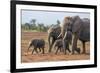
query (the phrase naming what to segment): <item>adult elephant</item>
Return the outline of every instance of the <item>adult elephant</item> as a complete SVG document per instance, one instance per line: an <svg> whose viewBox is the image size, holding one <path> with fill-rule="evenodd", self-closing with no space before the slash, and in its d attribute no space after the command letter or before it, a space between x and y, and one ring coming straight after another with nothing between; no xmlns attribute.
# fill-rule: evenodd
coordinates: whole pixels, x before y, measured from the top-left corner
<svg viewBox="0 0 100 73"><path fill-rule="evenodd" d="M83 46L83 50L82 53L86 53L85 46L85 42L90 41L90 21L85 19L81 19L79 16L75 16L73 17L65 17L63 22L61 26L61 32L59 36L60 37L61 35L64 39L64 35L65 36L67 35L65 34L67 31L68 30L72 31L72 39L73 37L72 42L72 54L74 54L74 53L77 48L77 43L78 39L82 41ZM63 47L65 47L64 45ZM65 43L65 42L64 41L64 43Z"/></svg>
<svg viewBox="0 0 100 73"><path fill-rule="evenodd" d="M58 38L59 34L60 36L61 30L60 26L53 26L55 27L50 27L48 30L48 36L49 48L49 52L51 52L53 45Z"/></svg>

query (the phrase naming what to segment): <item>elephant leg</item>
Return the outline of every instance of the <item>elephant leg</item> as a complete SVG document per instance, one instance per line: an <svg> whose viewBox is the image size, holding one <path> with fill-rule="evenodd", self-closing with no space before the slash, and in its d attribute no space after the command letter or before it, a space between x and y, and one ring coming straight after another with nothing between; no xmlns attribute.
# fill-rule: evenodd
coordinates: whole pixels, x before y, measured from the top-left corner
<svg viewBox="0 0 100 73"><path fill-rule="evenodd" d="M66 49L64 49L64 53L66 56Z"/></svg>
<svg viewBox="0 0 100 73"><path fill-rule="evenodd" d="M83 41L82 40L83 46L83 52L81 53L85 54L86 52L85 46L85 42Z"/></svg>
<svg viewBox="0 0 100 73"><path fill-rule="evenodd" d="M35 47L32 51L32 55L35 50Z"/></svg>
<svg viewBox="0 0 100 73"><path fill-rule="evenodd" d="M52 37L49 33L48 37L49 49L49 53L51 50L51 37Z"/></svg>
<svg viewBox="0 0 100 73"><path fill-rule="evenodd" d="M41 48L39 48L39 52L41 52Z"/></svg>
<svg viewBox="0 0 100 73"><path fill-rule="evenodd" d="M28 53L30 47L29 45L27 52Z"/></svg>
<svg viewBox="0 0 100 73"><path fill-rule="evenodd" d="M78 35L76 34L73 35L72 47L72 54L76 53L75 52L76 47L77 49L77 45Z"/></svg>
<svg viewBox="0 0 100 73"><path fill-rule="evenodd" d="M54 54L57 54L59 49L61 49L57 47L56 53Z"/></svg>
<svg viewBox="0 0 100 73"><path fill-rule="evenodd" d="M63 49L65 55L66 53L66 43L64 39L63 40Z"/></svg>
<svg viewBox="0 0 100 73"><path fill-rule="evenodd" d="M53 37L52 40L49 50L49 54L51 52L53 44L54 44L55 40Z"/></svg>
<svg viewBox="0 0 100 73"><path fill-rule="evenodd" d="M72 51L69 49L69 45L66 46L68 46L67 49L70 53Z"/></svg>
<svg viewBox="0 0 100 73"><path fill-rule="evenodd" d="M32 45L29 45L28 49L27 50L27 54L29 50Z"/></svg>
<svg viewBox="0 0 100 73"><path fill-rule="evenodd" d="M44 46L42 49L42 53L44 54Z"/></svg>
<svg viewBox="0 0 100 73"><path fill-rule="evenodd" d="M64 49L60 48L60 52L63 52L63 50Z"/></svg>
<svg viewBox="0 0 100 73"><path fill-rule="evenodd" d="M69 49L69 45L70 43L68 39L66 42L66 49L70 54L71 50Z"/></svg>
<svg viewBox="0 0 100 73"><path fill-rule="evenodd" d="M68 35L67 36L67 32L66 32L63 39L63 44L64 52L66 55L66 51L67 49L70 53L71 52L69 48L69 46L70 40L66 38Z"/></svg>
<svg viewBox="0 0 100 73"><path fill-rule="evenodd" d="M34 49L36 52L37 54L38 52L37 48L34 48Z"/></svg>

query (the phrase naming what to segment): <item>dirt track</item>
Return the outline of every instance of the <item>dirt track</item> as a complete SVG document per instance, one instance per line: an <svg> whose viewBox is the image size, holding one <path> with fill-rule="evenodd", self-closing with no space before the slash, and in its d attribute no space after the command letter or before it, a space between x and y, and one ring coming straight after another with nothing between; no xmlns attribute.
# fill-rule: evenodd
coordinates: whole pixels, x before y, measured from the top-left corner
<svg viewBox="0 0 100 73"><path fill-rule="evenodd" d="M69 54L65 55L61 52L59 52L56 56L55 51L53 48L52 53L48 53L48 43L47 39L48 35L46 32L22 32L21 43L21 61L22 63L35 62L50 61L59 61L66 60L64 61L71 60L83 60L90 59L90 54L89 56L90 50L90 44L88 41L86 44L86 50L87 54L77 54L77 53L74 55ZM32 47L28 53L27 54L27 49L29 45L29 41L33 39L35 39L36 38L43 38L44 39L46 43L45 48L45 54L42 54L41 52L38 54L34 53L33 55L31 54L32 50ZM78 47L80 47L82 51L82 44L81 45L80 41L78 41Z"/></svg>

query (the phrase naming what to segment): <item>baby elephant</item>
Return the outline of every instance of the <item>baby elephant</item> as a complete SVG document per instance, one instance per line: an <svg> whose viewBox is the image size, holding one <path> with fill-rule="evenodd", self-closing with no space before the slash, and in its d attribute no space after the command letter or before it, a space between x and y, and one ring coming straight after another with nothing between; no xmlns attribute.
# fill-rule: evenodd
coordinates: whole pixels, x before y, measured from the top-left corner
<svg viewBox="0 0 100 73"><path fill-rule="evenodd" d="M56 53L57 55L58 50L63 51L63 44L62 39L59 39L55 41L54 46L53 48L57 48Z"/></svg>
<svg viewBox="0 0 100 73"><path fill-rule="evenodd" d="M34 47L33 52L32 50L32 55L35 50L37 54L38 53L37 49L39 48L40 52L42 50L43 55L44 54L45 42L43 39L34 39L30 42L27 52L28 52L30 47Z"/></svg>
<svg viewBox="0 0 100 73"><path fill-rule="evenodd" d="M69 48L69 41L67 40L65 40L66 46L65 44L65 49L64 51L63 44L63 40L61 39L57 39L59 40L56 40L54 44L54 48L57 48L55 55L56 54L58 53L58 50L64 52L65 51L66 53L67 49L70 53L71 52Z"/></svg>

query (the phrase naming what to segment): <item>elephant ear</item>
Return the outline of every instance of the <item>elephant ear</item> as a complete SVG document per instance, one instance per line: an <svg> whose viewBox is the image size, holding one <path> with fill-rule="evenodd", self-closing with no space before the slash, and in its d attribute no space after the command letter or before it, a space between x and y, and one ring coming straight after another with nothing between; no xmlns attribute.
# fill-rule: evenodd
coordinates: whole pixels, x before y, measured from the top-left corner
<svg viewBox="0 0 100 73"><path fill-rule="evenodd" d="M82 21L79 16L74 16L76 17L73 17L72 30L73 33L76 33L81 29Z"/></svg>

